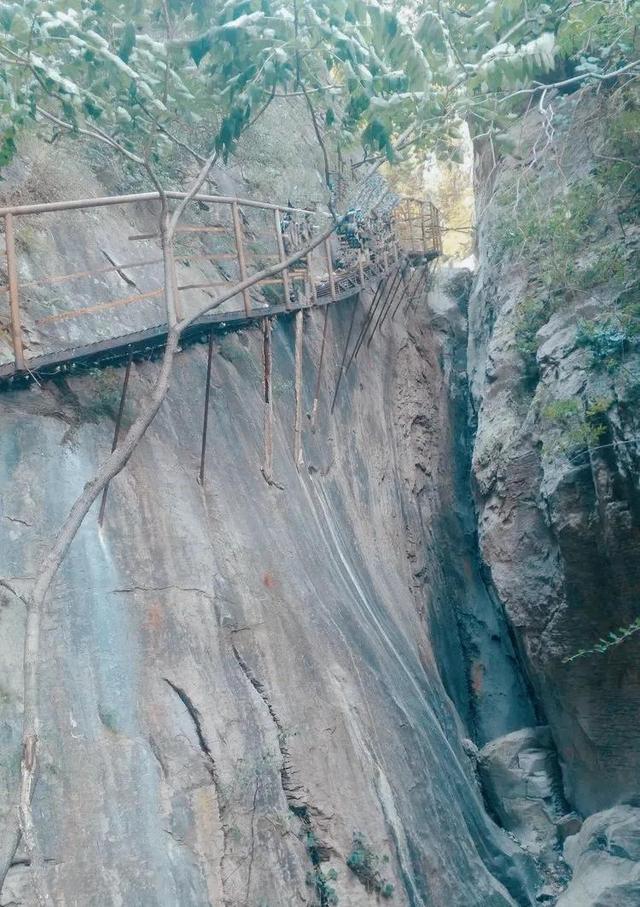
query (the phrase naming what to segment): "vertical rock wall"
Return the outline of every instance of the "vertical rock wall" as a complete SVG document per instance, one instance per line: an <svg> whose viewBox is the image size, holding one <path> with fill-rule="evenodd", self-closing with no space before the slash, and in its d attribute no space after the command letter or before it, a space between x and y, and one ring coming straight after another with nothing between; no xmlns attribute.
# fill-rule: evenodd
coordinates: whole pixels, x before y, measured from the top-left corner
<svg viewBox="0 0 640 907"><path fill-rule="evenodd" d="M207 349L197 346L179 354L169 398L123 474L112 483L103 530L90 513L50 594L44 623L42 676L43 768L34 806L50 879L59 904L263 907L299 904L365 906L386 888L396 905L480 907L532 903L536 877L526 856L487 816L463 739L481 713L487 736L525 718L528 707L523 691L508 705L489 684L475 690L488 706L471 704L462 654L470 641L459 628L485 621L490 630L476 645L497 651L501 686L514 661L505 632L491 609L474 560L466 502L461 502L452 468L455 434L449 427L451 375L460 369L451 335L460 329L458 314L428 311L423 298L407 323L402 313L362 353L342 388L334 418L327 413L353 301L332 309L317 431L305 430L305 465L298 473L292 463L293 326L284 318L274 330L275 478L284 488L269 487L261 477L260 333L252 330L216 341L206 482L196 483ZM71 503L110 444L122 372L108 369L3 394L0 400L2 488L2 573L30 576ZM6 828L19 762L21 606L5 596L0 611L0 751L2 823ZM320 314L306 315L305 410L310 410L322 325ZM159 367L149 362L134 365L125 420L129 422ZM12 867L0 903L32 903L22 859ZM452 554L437 556L444 542L460 545L462 566ZM348 869L359 862L365 841L366 871Z"/></svg>
<svg viewBox="0 0 640 907"><path fill-rule="evenodd" d="M558 748L568 801L584 814L638 799L640 759L640 640L633 638L603 654L594 653L570 662L565 660L638 617L640 605L639 362L634 330L633 298L637 301L638 224L628 189L635 176L619 169L635 138L629 127L636 103L621 91L550 100L555 117L550 131L537 113L529 115L516 136L515 150L495 165L489 149L478 148L479 269L469 308L469 361L477 430L473 453L473 472L478 505L480 546L496 593L505 609Z"/></svg>

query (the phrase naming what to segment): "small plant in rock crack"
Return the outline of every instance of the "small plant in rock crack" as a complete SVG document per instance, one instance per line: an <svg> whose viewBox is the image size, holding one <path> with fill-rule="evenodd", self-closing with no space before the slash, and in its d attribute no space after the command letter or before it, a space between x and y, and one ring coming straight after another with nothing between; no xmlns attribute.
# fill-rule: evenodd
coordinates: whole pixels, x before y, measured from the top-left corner
<svg viewBox="0 0 640 907"><path fill-rule="evenodd" d="M330 883L337 879L337 871L334 869L330 869L325 873L317 867L313 870L309 870L306 878L306 882L309 887L313 888L318 900L317 901L318 907L333 907L339 903L339 899L336 890Z"/></svg>
<svg viewBox="0 0 640 907"><path fill-rule="evenodd" d="M312 829L307 826L304 840L307 851L313 867L306 875L306 884L313 889L317 898L316 907L334 907L339 901L336 890L330 883L337 879L337 871L331 867L326 873L321 869L322 855L321 848ZM304 822L308 817L306 811L300 816Z"/></svg>
<svg viewBox="0 0 640 907"><path fill-rule="evenodd" d="M621 644L631 637L640 632L640 618L636 618L628 627L621 627L616 630L612 631L605 637L601 637L592 647L579 650L574 654L563 659L563 663L569 663L588 655L597 654L604 654L610 649Z"/></svg>
<svg viewBox="0 0 640 907"><path fill-rule="evenodd" d="M598 320L588 321L584 320L579 322L576 336L576 345L588 349L591 353L593 369L602 369L612 372L619 367L632 344L637 343L637 335L638 325L628 321L624 321L618 317L609 316Z"/></svg>
<svg viewBox="0 0 640 907"><path fill-rule="evenodd" d="M596 447L607 431L606 413L613 402L607 398L597 398L584 406L573 398L551 401L542 411L542 417L548 428L554 433L550 436L545 433L543 440L547 453L572 457L578 451Z"/></svg>
<svg viewBox="0 0 640 907"><path fill-rule="evenodd" d="M356 831L353 836L352 850L346 861L347 865L369 893L376 893L386 899L392 898L394 893L394 885L381 875L380 866L389 863L388 855L380 856L374 852L367 842L363 834Z"/></svg>

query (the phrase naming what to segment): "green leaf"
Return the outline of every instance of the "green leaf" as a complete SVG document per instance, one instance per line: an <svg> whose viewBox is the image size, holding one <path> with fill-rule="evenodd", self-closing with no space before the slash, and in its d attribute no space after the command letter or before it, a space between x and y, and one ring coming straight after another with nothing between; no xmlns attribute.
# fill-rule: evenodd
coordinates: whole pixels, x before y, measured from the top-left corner
<svg viewBox="0 0 640 907"><path fill-rule="evenodd" d="M197 67L208 52L209 53L212 48L212 40L211 36L207 34L192 42L188 45L189 53Z"/></svg>
<svg viewBox="0 0 640 907"><path fill-rule="evenodd" d="M15 129L12 126L0 135L0 167L4 166L10 162L14 156L17 149L15 139Z"/></svg>
<svg viewBox="0 0 640 907"><path fill-rule="evenodd" d="M118 55L124 62L128 62L135 44L136 38L136 33L134 23L128 23L125 27L120 46L118 50Z"/></svg>

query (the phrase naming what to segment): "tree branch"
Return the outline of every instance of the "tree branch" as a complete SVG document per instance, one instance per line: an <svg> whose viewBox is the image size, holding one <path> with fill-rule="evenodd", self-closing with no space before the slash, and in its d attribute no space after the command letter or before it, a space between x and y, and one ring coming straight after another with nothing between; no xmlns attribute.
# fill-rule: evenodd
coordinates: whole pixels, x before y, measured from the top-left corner
<svg viewBox="0 0 640 907"><path fill-rule="evenodd" d="M61 128L66 130L98 141L109 146L124 155L126 158L135 163L144 166L145 160L131 152L115 140L101 130L97 129L91 130L75 126L50 113L37 104L36 109L38 113Z"/></svg>
<svg viewBox="0 0 640 907"><path fill-rule="evenodd" d="M601 82L616 78L621 75L631 70L635 67L640 67L640 60L636 60L610 73L599 73L589 72L564 80L553 83L545 84L541 83L531 88L520 89L501 98L498 98L498 103L502 103L518 96L534 94L540 91L547 91L570 86L574 84L578 84L590 78Z"/></svg>

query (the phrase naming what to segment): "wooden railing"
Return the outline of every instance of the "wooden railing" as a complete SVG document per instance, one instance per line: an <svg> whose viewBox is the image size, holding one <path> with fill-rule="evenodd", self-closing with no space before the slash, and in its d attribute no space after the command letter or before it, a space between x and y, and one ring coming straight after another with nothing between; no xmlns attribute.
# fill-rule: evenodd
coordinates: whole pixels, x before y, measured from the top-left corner
<svg viewBox="0 0 640 907"><path fill-rule="evenodd" d="M394 232L404 252L409 256L414 255L421 257L432 253L433 257L442 254L442 243L439 211L430 201L408 197L403 197L395 207L392 216L392 223Z"/></svg>
<svg viewBox="0 0 640 907"><path fill-rule="evenodd" d="M0 287L0 329L4 322L9 329L11 360L0 361L0 372L19 374L37 367L40 359L55 360L56 354L95 341L108 342L164 322L162 261L157 230L159 207L157 192L2 207L0 217L4 224L5 259ZM403 198L390 219L354 216L355 229L343 229L309 254L302 253L320 229L326 229L327 217L316 211L239 198L199 194L189 202L176 234L174 277L179 317L201 307L203 292L215 298L217 290L228 290L264 268L301 253L299 260L276 275L239 292L245 318L262 317L269 306L293 309L351 296L376 276L385 273L403 256L432 258L441 251L438 213L430 203ZM120 218L104 222L97 216L99 209L120 209ZM55 258L69 265L60 273L50 273ZM171 201L183 199L186 193L168 192ZM121 231L125 223L135 224L125 236ZM119 312L127 311L126 322L118 324Z"/></svg>

